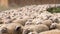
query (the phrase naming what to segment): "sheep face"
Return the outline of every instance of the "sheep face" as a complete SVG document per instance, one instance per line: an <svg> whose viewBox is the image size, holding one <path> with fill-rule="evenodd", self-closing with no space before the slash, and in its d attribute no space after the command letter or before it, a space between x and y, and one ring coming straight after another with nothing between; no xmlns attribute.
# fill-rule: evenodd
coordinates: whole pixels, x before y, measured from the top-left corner
<svg viewBox="0 0 60 34"><path fill-rule="evenodd" d="M14 25L10 24L11 25L7 24L0 27L0 34L22 34L22 30L21 26L14 24L16 25L12 24Z"/></svg>
<svg viewBox="0 0 60 34"><path fill-rule="evenodd" d="M57 25L57 23L52 23L50 27L50 29L55 29Z"/></svg>
<svg viewBox="0 0 60 34"><path fill-rule="evenodd" d="M7 28L9 33L12 34L12 33L15 34L22 34L22 32L23 30L21 25L19 24L10 24L12 25L8 25ZM13 27L12 28L12 26L13 26Z"/></svg>
<svg viewBox="0 0 60 34"><path fill-rule="evenodd" d="M7 28L3 27L0 27L0 34L8 34Z"/></svg>

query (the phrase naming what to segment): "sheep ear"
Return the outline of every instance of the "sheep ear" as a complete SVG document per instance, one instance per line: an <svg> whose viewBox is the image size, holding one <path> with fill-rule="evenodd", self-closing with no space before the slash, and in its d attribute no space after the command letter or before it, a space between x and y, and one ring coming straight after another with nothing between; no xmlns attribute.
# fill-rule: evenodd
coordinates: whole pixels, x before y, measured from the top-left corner
<svg viewBox="0 0 60 34"><path fill-rule="evenodd" d="M22 28L20 26L16 26L15 31L18 31Z"/></svg>

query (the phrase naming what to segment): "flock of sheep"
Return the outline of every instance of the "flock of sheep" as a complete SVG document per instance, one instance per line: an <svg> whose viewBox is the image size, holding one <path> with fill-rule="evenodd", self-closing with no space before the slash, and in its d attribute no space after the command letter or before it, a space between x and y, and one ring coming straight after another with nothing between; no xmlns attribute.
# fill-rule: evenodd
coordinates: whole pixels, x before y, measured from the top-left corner
<svg viewBox="0 0 60 34"><path fill-rule="evenodd" d="M0 34L60 34L60 13L53 13L53 14L45 10L51 6L45 5L47 6L43 5L34 5L32 6L27 6L15 9L9 10L4 11L0 12Z"/></svg>

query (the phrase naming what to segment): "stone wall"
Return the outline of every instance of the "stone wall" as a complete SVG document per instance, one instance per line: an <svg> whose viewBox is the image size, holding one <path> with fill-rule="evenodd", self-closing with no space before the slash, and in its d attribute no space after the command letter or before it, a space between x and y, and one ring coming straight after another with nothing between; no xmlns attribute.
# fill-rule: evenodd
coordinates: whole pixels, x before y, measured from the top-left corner
<svg viewBox="0 0 60 34"><path fill-rule="evenodd" d="M12 5L14 4L15 6L15 4L18 5L22 6L27 5L32 5L36 4L34 5L43 4L60 4L60 0L9 0L9 4Z"/></svg>
<svg viewBox="0 0 60 34"><path fill-rule="evenodd" d="M33 5L44 4L60 4L60 0L1 0L0 4L1 3L3 5L9 6L8 5L10 6L11 5L18 5L22 6L29 5Z"/></svg>

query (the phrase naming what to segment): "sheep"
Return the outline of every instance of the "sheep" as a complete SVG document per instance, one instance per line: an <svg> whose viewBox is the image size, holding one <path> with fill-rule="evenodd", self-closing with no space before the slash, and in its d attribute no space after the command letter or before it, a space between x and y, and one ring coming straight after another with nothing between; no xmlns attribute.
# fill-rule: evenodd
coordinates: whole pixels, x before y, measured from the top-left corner
<svg viewBox="0 0 60 34"><path fill-rule="evenodd" d="M54 15L50 13L46 11L42 13L38 16L44 20L47 20L52 16Z"/></svg>
<svg viewBox="0 0 60 34"><path fill-rule="evenodd" d="M3 24L7 24L12 23L13 19L3 19L2 22L3 20Z"/></svg>
<svg viewBox="0 0 60 34"><path fill-rule="evenodd" d="M39 34L36 32L29 32L31 33L27 33L30 34Z"/></svg>
<svg viewBox="0 0 60 34"><path fill-rule="evenodd" d="M58 17L57 18L58 23L60 23L60 15L59 17L60 13L55 13L53 14Z"/></svg>
<svg viewBox="0 0 60 34"><path fill-rule="evenodd" d="M33 19L28 19L26 23L24 24L27 25L35 25L35 23L31 21L33 21Z"/></svg>
<svg viewBox="0 0 60 34"><path fill-rule="evenodd" d="M12 23L10 24L3 24L0 28L0 34L22 34L23 28L24 27L17 23Z"/></svg>
<svg viewBox="0 0 60 34"><path fill-rule="evenodd" d="M57 30L53 30L42 32L38 34L60 34L60 30L59 30L55 29Z"/></svg>
<svg viewBox="0 0 60 34"><path fill-rule="evenodd" d="M57 23L52 23L50 27L50 29L59 29L60 31L60 22L59 24Z"/></svg>
<svg viewBox="0 0 60 34"><path fill-rule="evenodd" d="M30 26L26 25L23 29L23 34L28 34L30 32L38 32L39 33L40 32L49 30L49 28L45 25L42 24L38 25L28 25Z"/></svg>
<svg viewBox="0 0 60 34"><path fill-rule="evenodd" d="M37 24L35 25L42 24L47 25L49 28L50 26L52 23L52 21L50 20L43 20L39 19L35 19L31 22L33 23Z"/></svg>
<svg viewBox="0 0 60 34"><path fill-rule="evenodd" d="M15 32L17 32L16 34L22 34L22 31L23 31L23 26L18 23L12 23L10 25L8 24L7 28L8 28L8 30L10 34L10 31L12 31L13 30L14 32L13 32L15 34ZM9 31L9 30L11 30ZM12 27L13 26L13 27Z"/></svg>
<svg viewBox="0 0 60 34"><path fill-rule="evenodd" d="M0 34L8 34L8 33L6 26L8 25L4 24L0 24ZM2 25L2 26L1 27L1 25ZM3 25L4 25L4 26L3 27Z"/></svg>
<svg viewBox="0 0 60 34"><path fill-rule="evenodd" d="M17 19L12 22L14 23L19 23L24 26L26 22L29 18L30 17L26 17L22 18L19 19L18 17Z"/></svg>
<svg viewBox="0 0 60 34"><path fill-rule="evenodd" d="M54 22L59 23L59 18L57 16L54 15L48 19L51 20L54 24Z"/></svg>
<svg viewBox="0 0 60 34"><path fill-rule="evenodd" d="M0 24L3 24L4 23L1 17L0 19Z"/></svg>
<svg viewBox="0 0 60 34"><path fill-rule="evenodd" d="M9 23L12 21L10 16L8 14L4 16L4 14L2 18L1 16L1 22L3 22L3 24L10 22Z"/></svg>
<svg viewBox="0 0 60 34"><path fill-rule="evenodd" d="M40 23L41 24L43 24L48 26L49 28L52 23L52 21L50 20L45 20L41 22ZM39 24L39 23L38 23L38 24Z"/></svg>
<svg viewBox="0 0 60 34"><path fill-rule="evenodd" d="M43 20L39 18L35 18L37 19L33 19L32 23L35 23L37 26L38 22L40 24L42 21L43 23Z"/></svg>

